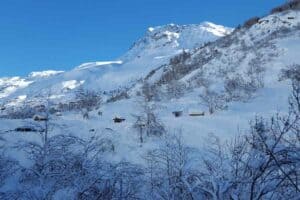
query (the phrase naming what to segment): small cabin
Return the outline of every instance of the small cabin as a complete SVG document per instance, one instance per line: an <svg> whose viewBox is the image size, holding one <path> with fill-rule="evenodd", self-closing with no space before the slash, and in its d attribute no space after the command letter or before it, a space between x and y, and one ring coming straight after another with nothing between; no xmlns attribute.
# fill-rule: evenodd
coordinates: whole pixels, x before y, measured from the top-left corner
<svg viewBox="0 0 300 200"><path fill-rule="evenodd" d="M116 117L113 119L114 123L121 123L126 120L124 118L120 118Z"/></svg>
<svg viewBox="0 0 300 200"><path fill-rule="evenodd" d="M181 117L183 115L183 111L173 111L172 114L176 117Z"/></svg>
<svg viewBox="0 0 300 200"><path fill-rule="evenodd" d="M205 112L192 112L188 114L190 115L189 116L195 117L200 116L205 116Z"/></svg>
<svg viewBox="0 0 300 200"><path fill-rule="evenodd" d="M24 127L19 127L14 130L17 132L37 132L37 131L34 127L26 126L22 126Z"/></svg>
<svg viewBox="0 0 300 200"><path fill-rule="evenodd" d="M48 118L46 116L38 115L34 115L33 118L34 121L48 121Z"/></svg>

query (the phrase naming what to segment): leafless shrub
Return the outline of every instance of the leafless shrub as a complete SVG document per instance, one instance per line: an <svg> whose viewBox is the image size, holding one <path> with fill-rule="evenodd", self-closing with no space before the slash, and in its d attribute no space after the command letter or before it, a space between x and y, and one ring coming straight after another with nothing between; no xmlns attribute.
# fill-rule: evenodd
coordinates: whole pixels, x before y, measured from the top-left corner
<svg viewBox="0 0 300 200"><path fill-rule="evenodd" d="M128 99L129 97L128 93L126 92L128 91L121 91L119 92L114 94L106 101L109 103L118 101L124 99Z"/></svg>
<svg viewBox="0 0 300 200"><path fill-rule="evenodd" d="M216 92L212 91L208 89L205 89L205 91L199 95L201 101L200 103L208 107L210 115L211 114L215 113L214 112L218 110L222 110L227 109L227 105L226 96L225 98L224 94L219 94Z"/></svg>
<svg viewBox="0 0 300 200"><path fill-rule="evenodd" d="M148 152L145 158L147 165L147 172L146 176L148 177L148 191L150 199L165 199L188 200L197 199L197 192L193 190L193 182L194 172L190 164L193 160L193 154L194 150L188 147L184 142L180 132L176 134L165 134L162 145L158 148L154 150Z"/></svg>
<svg viewBox="0 0 300 200"><path fill-rule="evenodd" d="M271 10L271 14L276 14L274 13L282 12L288 10L299 10L300 8L300 1L298 0L293 0L289 1L280 6L276 7Z"/></svg>
<svg viewBox="0 0 300 200"><path fill-rule="evenodd" d="M252 27L254 24L257 24L260 18L258 17L253 17L249 19L244 23L243 27L248 28Z"/></svg>
<svg viewBox="0 0 300 200"><path fill-rule="evenodd" d="M180 63L184 63L189 57L190 59L191 54L189 52L183 51L182 53L170 59L170 64L172 65L176 65Z"/></svg>
<svg viewBox="0 0 300 200"><path fill-rule="evenodd" d="M78 105L78 107L82 109L84 108L90 111L93 109L98 109L102 102L102 99L100 94L94 91L81 89L76 93L76 101Z"/></svg>
<svg viewBox="0 0 300 200"><path fill-rule="evenodd" d="M93 91L81 89L76 93L76 101L75 103L76 107L82 111L83 117L88 119L89 117L89 112L90 112L94 109L99 109L100 106L102 102L102 98L100 94L94 91Z"/></svg>
<svg viewBox="0 0 300 200"><path fill-rule="evenodd" d="M171 83L167 84L167 96L170 98L179 98L183 96L186 89L186 88L185 84L180 82L181 81L177 81L173 80L175 81L171 81Z"/></svg>
<svg viewBox="0 0 300 200"><path fill-rule="evenodd" d="M0 188L4 185L6 180L14 174L20 167L17 161L14 160L6 156L5 156L3 152L0 152ZM0 151L2 148L3 147L0 147ZM1 194L0 196L1 198Z"/></svg>
<svg viewBox="0 0 300 200"><path fill-rule="evenodd" d="M22 106L16 107L11 107L7 109L6 110L6 117L12 119L27 119L31 118L37 113L35 109L31 106L27 104L23 104Z"/></svg>
<svg viewBox="0 0 300 200"><path fill-rule="evenodd" d="M154 87L147 82L145 82L142 87L141 93L139 99L137 103L139 107L140 113L133 115L136 119L136 121L133 126L138 132L140 141L142 144L144 141L144 132L147 137L153 136L160 136L164 134L165 133L165 129L163 124L158 118L156 114L157 105L155 104L155 100L157 100L156 92L155 87Z"/></svg>
<svg viewBox="0 0 300 200"><path fill-rule="evenodd" d="M294 64L290 66L289 66L285 69L283 69L281 73L280 80L289 79L290 79L294 81L300 81L300 65L298 64Z"/></svg>

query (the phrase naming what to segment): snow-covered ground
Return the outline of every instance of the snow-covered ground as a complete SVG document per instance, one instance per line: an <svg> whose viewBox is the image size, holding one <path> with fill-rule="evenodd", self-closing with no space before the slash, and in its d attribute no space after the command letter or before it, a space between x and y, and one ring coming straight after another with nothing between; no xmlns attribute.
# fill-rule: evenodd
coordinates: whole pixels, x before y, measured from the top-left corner
<svg viewBox="0 0 300 200"><path fill-rule="evenodd" d="M193 65L197 67L179 80L186 84L191 83L199 76L204 74L212 83L212 88L217 91L223 89L225 79L222 75L225 70L228 76L247 76L247 70L255 58L259 62L259 66L264 69L263 74L263 86L256 91L252 98L247 101L231 101L226 110L219 110L212 114L208 113L208 108L202 104L199 95L202 89L195 87L187 91L179 98L165 98L160 101L155 102L157 108L155 112L161 121L169 132L182 131L185 142L193 147L201 148L205 137L212 132L224 141L239 133L245 133L249 127L249 122L257 116L269 117L277 113L286 112L288 108L287 102L290 91L289 81L279 81L281 70L292 64L300 64L300 11L289 11L268 16L262 19L250 28L232 34L237 37L236 43L226 44L217 38L231 34L232 29L206 22L199 25L192 25L180 26L172 24L166 26L150 28L144 37L136 43L126 54L115 61L85 63L68 72L58 71L34 72L27 78L14 77L0 79L0 105L13 102L15 106L40 95L45 96L50 93L56 101L70 100L71 101L77 88L83 87L90 90L103 91L111 91L137 83L138 79L145 78L153 69L158 69L155 74L151 75L149 81L153 83L160 79L170 66L169 59L181 53L185 49L193 55L186 63L197 63L204 51L209 57L213 54L211 50L212 46L202 47L204 43L211 41L221 42L214 51L220 54L201 65ZM130 97L117 101L103 103L99 109L91 111L89 119L84 119L81 112L72 111L63 113L59 116L53 115L50 121L53 127L49 134L71 134L83 138L88 138L95 134L112 139L115 144L115 151L109 159L113 161L120 161L124 160L138 164L144 164L142 157L146 152L159 144L159 138L146 138L146 142L141 147L137 132L133 127L135 120L134 116L143 112L139 102L139 97L134 93L140 88L134 87L129 93ZM32 119L10 119L0 118L0 131L6 141L1 143L7 147L13 147L18 140L24 139L29 141L42 142L36 133L23 133L15 132L14 129L28 124L35 123ZM17 159L25 166L30 165L22 151L9 151L9 155ZM126 120L121 123L114 123L113 118L121 117ZM183 115L177 118L171 113L175 111L183 111ZM189 116L191 112L205 113L204 116ZM258 44L266 44L259 46L254 46ZM290 30L285 33L284 29ZM267 38L267 43L263 42ZM0 112L5 113L5 109ZM102 115L97 114L101 111Z"/></svg>
<svg viewBox="0 0 300 200"><path fill-rule="evenodd" d="M2 100L14 99L15 103L20 102L39 94L43 91L45 95L51 91L53 97L62 99L66 98L63 94L71 91L83 85L89 89L96 90L109 91L125 85L136 79L146 76L150 71L168 62L170 57L181 52L183 48L192 48L208 41L213 41L219 37L229 34L232 29L206 22L199 25L180 26L172 24L166 26L150 28L144 38L140 40L118 61L96 62L82 64L69 72L56 71L34 72L27 78L23 79L18 77L0 79L0 85L2 89L0 93ZM164 100L157 103L159 107L157 111L158 116L164 123L168 130L182 129L188 142L194 146L199 146L203 137L210 133L214 133L224 139L228 139L239 131L245 131L249 121L257 115L271 115L277 112L286 111L286 103L289 92L289 85L285 82L278 82L280 70L290 64L300 63L297 52L300 52L300 32L296 30L291 34L284 37L275 38L272 42L276 49L262 48L256 51L262 51L268 59L268 53L277 53L278 55L261 63L266 70L264 74L265 86L256 93L254 98L246 102L232 102L227 110L217 112L212 115L208 114L207 108L201 104L198 90L189 91L182 97L178 99ZM105 104L100 109L104 115L100 117L95 114L90 120L84 120L79 113L69 113L59 117L59 123L65 124L70 131L80 135L88 134L91 128L99 131L108 129L120 134L125 139L120 139L118 143L126 143L119 146L135 149L137 146L137 136L132 128L134 121L132 115L140 112L136 97ZM255 40L261 40L268 35L267 32L273 32L283 27L292 28L298 25L300 21L299 12L291 12L268 16L252 27L238 39L244 40L247 46L251 46ZM233 44L227 48L219 49L223 57L215 59L204 66L207 74L211 74L211 78L218 81L216 71L221 68L226 68L226 61L241 57L246 53L246 58L233 73L237 73L244 70L253 56L244 52L236 52L237 46ZM0 124L9 124L13 127L1 125L1 130L16 129L16 121L5 120L1 119ZM114 124L112 120L115 116L124 117L126 121L120 124ZM205 116L192 117L188 115L191 111L205 112ZM181 80L187 81L198 74L197 69L186 76ZM183 110L183 116L179 118L174 118L172 111ZM123 156L127 159L137 159L126 152ZM196 51L194 56L198 55ZM236 53L241 55L233 55Z"/></svg>

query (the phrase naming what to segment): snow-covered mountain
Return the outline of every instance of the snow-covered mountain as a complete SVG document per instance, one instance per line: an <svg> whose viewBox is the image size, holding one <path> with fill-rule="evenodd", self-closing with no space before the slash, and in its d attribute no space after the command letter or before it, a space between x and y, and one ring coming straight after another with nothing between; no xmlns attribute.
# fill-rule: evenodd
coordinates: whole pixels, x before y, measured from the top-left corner
<svg viewBox="0 0 300 200"><path fill-rule="evenodd" d="M123 116L128 119L120 129L130 131L133 121L131 114L139 111L136 109L137 95L146 81L158 95L156 98L163 109L158 113L169 128L180 128L185 127L187 133L191 133L196 127L205 133L216 132L222 135L229 131L234 133L237 126L243 127L256 114L270 114L277 110L286 110L286 99L290 90L287 83L278 81L281 71L290 65L300 63L298 56L299 48L299 34L300 12L293 10L276 13L260 19L255 19L250 26L246 24L232 32L232 29L206 22L199 25L168 25L149 29L143 38L136 42L128 52L115 61L85 63L67 72L57 72L51 71L31 73L28 77L23 78L17 77L0 79L0 101L2 105L11 106L22 105L26 102L37 104L50 93L53 101L57 103L65 103L74 101L76 89L81 88L96 91L101 91L104 103L101 109L105 114L103 120L103 127L114 126L110 120L116 116ZM172 112L180 109L186 113L201 111L209 112L204 96L212 92L222 105L216 114L207 116L202 119L203 123L198 123L198 119L182 118L173 123ZM192 139L195 135L191 134L191 143L199 144L197 140ZM219 123L218 128L213 125Z"/></svg>
<svg viewBox="0 0 300 200"><path fill-rule="evenodd" d="M33 96L40 95L45 88L48 94L50 90L53 95L67 93L81 85L87 88L92 89L106 91L116 90L121 87L125 87L132 84L137 80L142 78L152 70L168 62L171 57L182 52L183 49L190 49L215 40L230 33L232 29L217 25L207 22L197 25L185 25L181 26L172 24L160 27L150 28L144 37L134 44L133 47L116 61L94 62L84 63L70 71L64 72L47 71L43 72L33 72L27 77L22 78L18 77L0 79L0 98L11 99L26 95L28 98Z"/></svg>
<svg viewBox="0 0 300 200"><path fill-rule="evenodd" d="M148 81L160 86L169 85L174 82L182 83L190 89L197 89L202 88L211 89L217 92L224 93L229 89L230 84L235 84L236 87L242 87L242 85L251 85L263 88L274 87L274 84L279 84L278 79L280 72L288 66L294 64L298 64L299 60L297 56L299 48L298 42L300 30L299 29L299 20L300 16L298 11L285 11L287 12L273 14L260 19L252 19L252 26L246 25L238 28L231 34L221 38L215 42L210 43L202 47L195 48L191 51L179 54L171 59L169 64L155 69L148 77ZM241 92L242 88L234 88ZM230 94L234 96L239 94Z"/></svg>
<svg viewBox="0 0 300 200"><path fill-rule="evenodd" d="M269 196L267 191L272 189L277 178L283 175L282 168L273 168L269 171L264 169L278 165L269 150L261 154L262 149L277 143L266 138L274 136L289 127L288 134L299 133L299 116L292 119L297 110L287 117L281 117L291 110L291 78L299 86L300 60L300 14L299 1L295 10L290 7L281 7L263 18L253 18L234 30L207 22L197 25L169 25L150 28L142 39L138 40L124 55L114 61L91 62L82 64L70 71L57 71L33 72L27 77L0 78L0 145L9 150L7 154L19 162L28 176L26 180L37 187L41 184L47 184L41 191L47 191L48 182L34 182L34 180L47 180L48 176L32 175L30 169L33 160L23 155L39 155L40 146L44 147L47 139L52 144L55 160L58 152L59 162L74 163L70 168L71 175L62 180L71 180L77 184L68 185L68 181L61 183L65 185L39 196L52 195L55 200L66 196L75 200L74 191L84 191L80 194L92 195L101 189L94 187L95 182L102 187L109 185L112 175L118 181L114 186L119 193L115 194L116 199L123 195L122 187L131 188L143 180L136 181L139 172L147 181L149 173L156 171L154 185L149 186L155 195L150 197L141 195L140 199L177 199L165 196L166 188L172 188L169 184L173 177L183 173L182 179L176 179L173 193L180 187L178 194L191 194L178 199L248 199L250 189L254 199L274 199L285 199L285 194L295 194L284 188L289 182L284 182L284 187ZM289 135L281 146L271 149L274 154L284 152L278 156L285 163L291 157L299 159L299 150L299 141ZM271 117L270 129L264 120L252 127L251 132L258 130L269 133L260 137L248 137L244 140L239 137L223 146L225 140L231 139L238 133L249 133L249 121L256 119L260 122L257 116ZM56 124L49 131L49 138L39 138L38 133L42 136L46 129L41 126L45 113L49 114L49 124ZM63 169L69 173L64 164L57 166L42 157L51 166L46 173L52 178ZM204 155L189 147L205 150L206 138L208 134L213 141ZM109 160L109 165L90 164L100 151L100 161ZM80 161L67 157L83 150ZM180 132L180 140L174 137L170 139L167 132ZM10 179L2 191L11 190L14 180ZM169 173L169 168L175 170L166 180L162 172ZM140 186L135 192L149 189L146 181L144 186ZM14 147L21 146L29 147L29 151L23 151ZM93 99L102 98L101 104L94 105ZM292 138L292 145L285 149L286 141ZM84 96L93 97L88 103L83 101ZM102 179L93 179L95 170ZM292 147L292 156L285 152ZM261 176L261 167L268 173ZM134 179L133 184L122 183ZM181 139L189 146L185 149ZM299 94L294 91L294 96L299 99ZM33 129L23 134L25 128ZM298 169L299 163L290 168ZM256 146L256 141L265 141ZM91 188L86 189L87 184L92 184ZM61 151L69 148L70 153ZM94 143L94 138L99 139L98 143ZM192 155L188 160L187 151ZM20 139L25 142L16 144ZM203 157L206 161L197 161ZM94 149L100 150L95 155ZM241 168L248 173L240 172ZM138 171L140 165L143 172ZM254 180L264 183L250 182ZM91 150L91 156L86 154ZM38 163L38 169L43 164ZM194 153L198 156L195 160Z"/></svg>
<svg viewBox="0 0 300 200"><path fill-rule="evenodd" d="M0 79L2 105L12 106L21 105L25 102L39 102L51 93L51 99L57 103L73 102L76 89L81 88L102 92L104 103L100 109L103 113L102 122L96 125L91 120L90 124L99 128L109 128L118 131L131 131L133 121L132 114L138 112L136 105L139 92L146 80L157 94L157 99L162 107L158 114L169 129L184 128L190 139L191 144L198 145L200 141L192 139L201 137L194 133L195 128L204 132L199 135L213 132L226 138L231 136L228 132L234 133L237 126L244 128L257 113L271 114L278 110L286 110L286 101L289 91L289 85L285 82L278 82L281 71L290 65L300 63L298 56L300 37L300 15L299 11L289 11L276 13L254 21L251 26L247 25L234 30L206 22L199 25L178 26L173 24L149 29L145 36L133 45L131 49L116 61L86 63L66 72L36 72L25 78L16 77ZM216 113L202 118L200 124L197 118L189 118L188 113L203 111L207 113L209 109L203 96L213 93L221 106ZM123 116L128 120L116 128L111 119L116 116ZM172 111L182 110L188 116L175 120L172 116ZM216 128L214 124L220 125Z"/></svg>
<svg viewBox="0 0 300 200"><path fill-rule="evenodd" d="M229 34L234 29L211 23L212 22L204 22L200 24L184 25L169 24L164 26L152 27L148 28L146 35L135 43L134 44L127 53L120 58L126 61L131 60L138 57L151 56L155 59L160 59L164 57L172 57L176 52L181 50L186 48L186 50L201 46L206 43L212 41Z"/></svg>
<svg viewBox="0 0 300 200"><path fill-rule="evenodd" d="M279 80L281 71L290 65L300 63L298 56L300 39L300 13L296 10L290 10L283 12L278 12L253 21L233 31L232 29L206 22L199 25L185 25L181 26L172 24L160 27L150 28L143 38L136 42L128 52L115 61L85 63L67 72L57 71L34 72L24 78L19 77L5 78L0 78L0 103L4 107L23 105L27 102L37 104L50 94L53 101L57 103L73 102L76 89L81 88L96 91L101 91L104 103L101 108L103 112L102 122L96 125L92 121L88 123L99 128L109 128L119 131L131 131L133 119L131 115L137 112L136 104L141 88L146 81L158 95L156 99L162 107L158 114L165 124L171 129L184 127L190 139L191 144L197 145L199 141L192 138L201 136L194 133L195 128L205 133L214 132L227 137L229 132L234 133L237 126L244 127L255 114L270 114L278 110L286 110L286 99L290 90L287 83ZM200 124L197 118L190 118L187 114L195 111L208 113L209 109L203 96L213 93L221 106L215 114L203 117ZM123 116L128 120L117 128L110 120L116 116ZM172 116L172 111L182 110L188 116L175 120ZM220 125L216 128L214 124Z"/></svg>

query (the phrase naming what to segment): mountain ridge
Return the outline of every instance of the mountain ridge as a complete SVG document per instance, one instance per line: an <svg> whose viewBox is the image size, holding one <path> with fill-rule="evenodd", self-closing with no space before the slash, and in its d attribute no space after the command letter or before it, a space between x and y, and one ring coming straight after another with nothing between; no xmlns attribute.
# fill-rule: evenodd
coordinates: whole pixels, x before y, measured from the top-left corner
<svg viewBox="0 0 300 200"><path fill-rule="evenodd" d="M137 41L129 51L115 61L111 61L105 62L101 61L84 63L74 68L73 70L64 72L49 70L41 72L33 72L27 77L18 77L1 79L0 84L1 89L0 92L0 97L7 97L14 94L14 98L25 95L29 96L36 95L43 88L40 86L36 89L35 94L26 94L26 89L31 87L34 82L39 82L39 85L45 84L45 88L49 89L49 85L58 85L51 90L55 93L61 93L61 91L56 91L60 84L64 85L64 82L69 81L78 82L77 86L81 86L80 81L84 84L93 84L93 78L100 86L96 89L105 91L114 90L123 85L125 85L136 79L139 79L156 67L167 63L170 57L179 53L184 49L192 46L188 45L198 46L210 41L217 39L221 35L216 35L210 31L218 31L224 34L228 34L232 29L206 22L198 25L185 25L181 26L172 24L170 25L156 27L156 30L152 32L147 32L143 38ZM200 30L201 34L196 37L192 38L189 43L180 45L181 33L191 32L197 35ZM10 84L11 80L19 80L14 84ZM110 78L113 80L111 85L108 84ZM114 80L119 77L120 81ZM34 88L29 90L33 92ZM61 80L57 78L61 76ZM48 85L47 81L51 81ZM142 64L145 67L141 68ZM24 81L28 84L23 84ZM211 30L205 30L209 28Z"/></svg>
<svg viewBox="0 0 300 200"><path fill-rule="evenodd" d="M14 199L27 195L24 199L66 199L188 199L279 199L298 199L299 194L300 120L300 14L299 7L293 9L294 1L276 9L272 13L262 18L254 17L227 35L199 44L194 40L195 48L187 49L180 46L180 33L184 33L182 26L169 25L168 30L158 28L158 35L153 28L132 48L122 61L86 63L70 71L61 73L51 72L37 72L37 78L15 78L0 79L0 89L12 93L0 99L0 147L4 149L0 156L0 199Z"/></svg>

